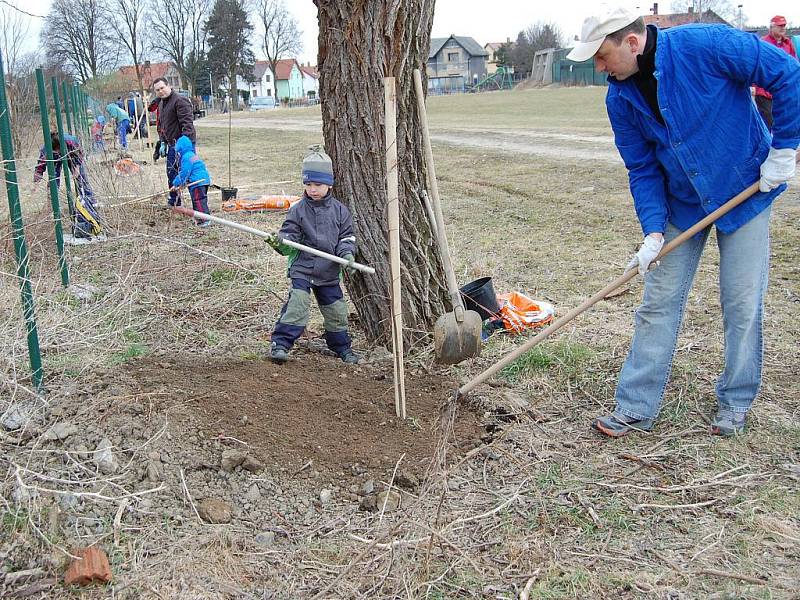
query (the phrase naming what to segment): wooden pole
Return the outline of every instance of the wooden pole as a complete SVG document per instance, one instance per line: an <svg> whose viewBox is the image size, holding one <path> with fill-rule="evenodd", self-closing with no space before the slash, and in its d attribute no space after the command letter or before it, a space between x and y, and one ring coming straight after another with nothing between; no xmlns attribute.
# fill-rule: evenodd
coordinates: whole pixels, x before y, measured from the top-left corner
<svg viewBox="0 0 800 600"><path fill-rule="evenodd" d="M395 414L402 419L406 419L404 367L403 327L401 293L401 274L400 251L399 187L396 140L396 113L397 105L395 77L384 77L385 105L385 137L387 184L387 205L391 276L392 284L390 293L394 363Z"/></svg>

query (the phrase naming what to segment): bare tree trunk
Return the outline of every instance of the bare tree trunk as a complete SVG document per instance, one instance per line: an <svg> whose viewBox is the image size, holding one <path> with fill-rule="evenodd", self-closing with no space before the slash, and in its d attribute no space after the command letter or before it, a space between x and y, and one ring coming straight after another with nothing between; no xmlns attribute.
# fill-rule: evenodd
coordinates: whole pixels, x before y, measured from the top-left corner
<svg viewBox="0 0 800 600"><path fill-rule="evenodd" d="M358 242L358 258L378 269L374 276L355 275L347 278L348 289L370 341L386 341L392 339L389 312L390 271L388 258L386 170L384 156L384 103L383 76L397 77L397 150L399 166L401 223L402 297L406 338L411 344L430 333L436 318L449 307L440 254L419 192L424 189L426 176L422 139L415 102L412 72L414 68L426 69L435 0L373 0L369 2L353 2L349 0L319 0L319 51L320 89L325 147L332 157L336 181L335 194L353 212Z"/></svg>

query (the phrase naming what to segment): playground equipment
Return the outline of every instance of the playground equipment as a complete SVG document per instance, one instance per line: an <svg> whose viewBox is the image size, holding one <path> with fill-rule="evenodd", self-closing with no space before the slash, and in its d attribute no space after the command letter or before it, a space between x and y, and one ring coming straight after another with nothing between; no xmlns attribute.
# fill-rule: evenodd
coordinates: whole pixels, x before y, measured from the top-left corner
<svg viewBox="0 0 800 600"><path fill-rule="evenodd" d="M496 71L474 85L468 88L469 91L474 92L491 91L509 89L513 89L514 85L513 74L513 68L506 66L499 66Z"/></svg>

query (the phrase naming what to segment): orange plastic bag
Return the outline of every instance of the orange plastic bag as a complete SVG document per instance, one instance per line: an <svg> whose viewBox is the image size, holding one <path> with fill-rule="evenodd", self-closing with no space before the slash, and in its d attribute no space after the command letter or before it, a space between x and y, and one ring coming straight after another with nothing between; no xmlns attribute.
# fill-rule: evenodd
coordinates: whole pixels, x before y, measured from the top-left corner
<svg viewBox="0 0 800 600"><path fill-rule="evenodd" d="M140 173L141 169L139 165L131 158L123 158L114 163L114 169L117 174L123 176L131 176Z"/></svg>
<svg viewBox="0 0 800 600"><path fill-rule="evenodd" d="M286 210L299 200L300 196L276 195L264 195L257 199L233 199L222 204L222 208L224 212L252 211Z"/></svg>
<svg viewBox="0 0 800 600"><path fill-rule="evenodd" d="M504 294L498 294L497 298L500 305L500 316L506 330L516 333L521 333L526 329L540 327L550 323L554 316L554 308L552 304L541 301L535 301L520 292L511 292Z"/></svg>

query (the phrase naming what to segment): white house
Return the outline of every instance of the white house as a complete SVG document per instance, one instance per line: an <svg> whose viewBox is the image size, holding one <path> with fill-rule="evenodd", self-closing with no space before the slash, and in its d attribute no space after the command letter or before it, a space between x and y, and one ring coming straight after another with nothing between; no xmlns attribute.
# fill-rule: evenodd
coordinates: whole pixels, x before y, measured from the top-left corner
<svg viewBox="0 0 800 600"><path fill-rule="evenodd" d="M250 82L248 88L252 97L263 97L261 96L275 97L275 79L271 69L267 61L256 61L253 72L254 80Z"/></svg>
<svg viewBox="0 0 800 600"><path fill-rule="evenodd" d="M303 89L305 97L311 99L319 99L319 74L316 67L310 65L310 62L308 66L300 64L300 70L303 76Z"/></svg>

